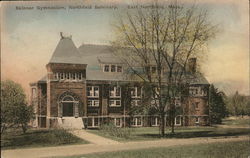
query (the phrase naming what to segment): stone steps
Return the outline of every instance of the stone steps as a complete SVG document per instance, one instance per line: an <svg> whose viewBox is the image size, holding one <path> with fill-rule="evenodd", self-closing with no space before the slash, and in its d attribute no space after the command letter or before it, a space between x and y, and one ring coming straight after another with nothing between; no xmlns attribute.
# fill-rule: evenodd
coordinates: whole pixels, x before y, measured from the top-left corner
<svg viewBox="0 0 250 158"><path fill-rule="evenodd" d="M66 129L83 129L84 127L83 121L81 117L76 117L78 118L72 117L61 117L63 118L58 118L58 123L59 127Z"/></svg>

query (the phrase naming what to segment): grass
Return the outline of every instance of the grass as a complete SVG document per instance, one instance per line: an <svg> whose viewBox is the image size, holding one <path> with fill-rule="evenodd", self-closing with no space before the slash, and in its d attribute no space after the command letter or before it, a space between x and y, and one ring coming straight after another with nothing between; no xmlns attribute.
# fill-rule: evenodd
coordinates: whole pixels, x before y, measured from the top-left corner
<svg viewBox="0 0 250 158"><path fill-rule="evenodd" d="M59 145L78 144L84 144L89 143L86 141L81 139L62 129L39 129L41 130L35 129L31 129L26 132L28 133L23 134L20 129L12 129L5 132L5 133L1 135L1 148L4 149L24 148L29 147L36 147L55 146Z"/></svg>
<svg viewBox="0 0 250 158"><path fill-rule="evenodd" d="M229 126L225 128L219 127L221 126L209 127L198 127L200 126L194 127L175 127L175 134L170 134L170 128L166 128L166 134L165 138L186 138L207 137L222 137L235 136L246 135L250 135L250 134L249 117L244 117L246 118L230 118L224 119L222 124L227 125ZM141 127L139 128L133 128L127 129L122 128L117 131L122 134L122 130L130 130L130 135L126 138L114 136L113 132L116 130L109 132L97 129L89 130L88 131L95 134L121 142L131 141L150 140L160 139L160 134L159 127ZM247 127L249 127L249 128L241 128L242 126ZM239 129L238 127L234 125L239 125ZM235 127L233 128L229 127L231 126Z"/></svg>
<svg viewBox="0 0 250 158"><path fill-rule="evenodd" d="M202 158L237 158L247 158L250 154L249 145L250 147L250 142L248 141L238 141L238 142L216 143L205 144L193 145L178 146L172 147L168 147L154 148L135 150L121 151L91 154L85 155L71 156L66 158L114 158L112 157L119 158Z"/></svg>
<svg viewBox="0 0 250 158"><path fill-rule="evenodd" d="M238 126L243 126L250 127L250 118L243 118L240 117L236 118L231 118L223 119L223 120L222 124L224 125L228 125L231 126L229 125Z"/></svg>
<svg viewBox="0 0 250 158"><path fill-rule="evenodd" d="M192 127L194 128L186 127L180 127L175 129L175 134L170 134L169 128L166 132L166 134L165 138L186 138L207 137L220 137L235 136L246 135L250 134L250 129L244 128L226 128L206 127ZM160 139L159 134L159 128L157 127L142 127L140 128L132 128L131 135L127 138L114 137L105 133L100 130L88 130L89 132L108 138L121 142L132 141L149 140Z"/></svg>

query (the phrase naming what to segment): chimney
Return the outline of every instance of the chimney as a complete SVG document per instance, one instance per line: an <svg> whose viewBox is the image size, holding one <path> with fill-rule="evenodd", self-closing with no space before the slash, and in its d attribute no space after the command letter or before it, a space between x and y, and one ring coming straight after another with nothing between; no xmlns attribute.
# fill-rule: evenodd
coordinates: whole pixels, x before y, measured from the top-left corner
<svg viewBox="0 0 250 158"><path fill-rule="evenodd" d="M188 59L188 61L187 68L188 72L192 73L192 74L196 72L196 63L197 59L195 58L192 58Z"/></svg>
<svg viewBox="0 0 250 158"><path fill-rule="evenodd" d="M60 32L61 39L65 38L64 37L62 32Z"/></svg>

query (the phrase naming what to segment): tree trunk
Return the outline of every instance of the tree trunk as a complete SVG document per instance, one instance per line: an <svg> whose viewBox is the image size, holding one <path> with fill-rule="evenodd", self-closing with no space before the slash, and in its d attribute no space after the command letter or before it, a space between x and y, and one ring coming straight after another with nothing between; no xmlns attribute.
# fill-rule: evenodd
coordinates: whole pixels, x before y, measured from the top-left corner
<svg viewBox="0 0 250 158"><path fill-rule="evenodd" d="M3 134L6 128L6 126L5 125L1 125L1 134Z"/></svg>
<svg viewBox="0 0 250 158"><path fill-rule="evenodd" d="M161 137L164 137L165 135L165 116L163 113L161 116Z"/></svg>
<svg viewBox="0 0 250 158"><path fill-rule="evenodd" d="M22 125L22 130L24 134L25 134L27 130L27 126L23 124Z"/></svg>
<svg viewBox="0 0 250 158"><path fill-rule="evenodd" d="M173 115L172 119L171 128L171 133L174 134L175 133L174 129L175 123L175 119Z"/></svg>
<svg viewBox="0 0 250 158"><path fill-rule="evenodd" d="M175 120L175 111L173 106L172 105L171 112L171 133L174 134Z"/></svg>

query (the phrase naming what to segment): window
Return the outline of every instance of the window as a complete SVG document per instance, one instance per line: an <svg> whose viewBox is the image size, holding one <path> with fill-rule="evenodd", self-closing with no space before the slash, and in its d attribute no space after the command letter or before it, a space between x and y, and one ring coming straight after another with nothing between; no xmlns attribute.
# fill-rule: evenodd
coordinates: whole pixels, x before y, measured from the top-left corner
<svg viewBox="0 0 250 158"><path fill-rule="evenodd" d="M156 67L154 66L152 67L151 68L151 73L156 73Z"/></svg>
<svg viewBox="0 0 250 158"><path fill-rule="evenodd" d="M110 65L106 64L108 65L104 65L103 70L105 72L122 72L122 66L118 65Z"/></svg>
<svg viewBox="0 0 250 158"><path fill-rule="evenodd" d="M195 117L195 123L199 123L199 117Z"/></svg>
<svg viewBox="0 0 250 158"><path fill-rule="evenodd" d="M198 110L199 108L199 102L194 102L193 104L192 102L193 109Z"/></svg>
<svg viewBox="0 0 250 158"><path fill-rule="evenodd" d="M36 94L37 96L36 92L36 88L32 88L32 97L33 99L36 98Z"/></svg>
<svg viewBox="0 0 250 158"><path fill-rule="evenodd" d="M105 65L104 68L104 72L109 72L109 65Z"/></svg>
<svg viewBox="0 0 250 158"><path fill-rule="evenodd" d="M137 98L141 97L141 89L138 87L132 87L131 90L131 97L133 98Z"/></svg>
<svg viewBox="0 0 250 158"><path fill-rule="evenodd" d="M175 105L176 107L180 107L181 105L181 101L180 97L176 97L175 100Z"/></svg>
<svg viewBox="0 0 250 158"><path fill-rule="evenodd" d="M91 107L98 107L99 105L99 100L88 100L88 106Z"/></svg>
<svg viewBox="0 0 250 158"><path fill-rule="evenodd" d="M62 79L64 79L64 74L62 73L60 73L60 79L64 80Z"/></svg>
<svg viewBox="0 0 250 158"><path fill-rule="evenodd" d="M78 80L82 80L82 73L78 73L77 76Z"/></svg>
<svg viewBox="0 0 250 158"><path fill-rule="evenodd" d="M122 72L122 66L117 66L117 72Z"/></svg>
<svg viewBox="0 0 250 158"><path fill-rule="evenodd" d="M121 106L121 101L120 100L116 100L116 106Z"/></svg>
<svg viewBox="0 0 250 158"><path fill-rule="evenodd" d="M98 127L99 125L99 118L93 117L89 118L88 119L88 127Z"/></svg>
<svg viewBox="0 0 250 158"><path fill-rule="evenodd" d="M53 73L55 81L56 80L60 79L58 77L58 73Z"/></svg>
<svg viewBox="0 0 250 158"><path fill-rule="evenodd" d="M111 65L111 72L116 72L116 66L115 65Z"/></svg>
<svg viewBox="0 0 250 158"><path fill-rule="evenodd" d="M159 124L158 117L152 117L152 126L158 126Z"/></svg>
<svg viewBox="0 0 250 158"><path fill-rule="evenodd" d="M159 100L157 99L152 99L151 101L151 105L154 106L158 106L159 104Z"/></svg>
<svg viewBox="0 0 250 158"><path fill-rule="evenodd" d="M142 117L136 117L134 119L133 117L131 124L132 122L132 126L142 126Z"/></svg>
<svg viewBox="0 0 250 158"><path fill-rule="evenodd" d="M114 118L112 119L115 126L120 127L121 127L122 123L121 125L121 118Z"/></svg>
<svg viewBox="0 0 250 158"><path fill-rule="evenodd" d="M193 96L200 94L199 93L199 88L197 87L190 87L189 90L189 94Z"/></svg>
<svg viewBox="0 0 250 158"><path fill-rule="evenodd" d="M87 86L87 96L90 97L99 97L99 87L97 86Z"/></svg>
<svg viewBox="0 0 250 158"><path fill-rule="evenodd" d="M140 105L140 100L132 100L131 103L132 106L136 106Z"/></svg>
<svg viewBox="0 0 250 158"><path fill-rule="evenodd" d="M109 102L109 106L112 107L120 107L121 105L121 100L110 100Z"/></svg>
<svg viewBox="0 0 250 158"><path fill-rule="evenodd" d="M71 78L72 80L76 80L76 74L75 73L71 73Z"/></svg>
<svg viewBox="0 0 250 158"><path fill-rule="evenodd" d="M193 102L193 107L194 109L198 109L199 107L199 102L195 102L194 104Z"/></svg>
<svg viewBox="0 0 250 158"><path fill-rule="evenodd" d="M116 118L115 123L115 125L120 127L121 125L121 118Z"/></svg>
<svg viewBox="0 0 250 158"><path fill-rule="evenodd" d="M93 121L94 121L93 125L94 123L94 127L98 127L99 125L99 119L98 118L94 118Z"/></svg>
<svg viewBox="0 0 250 158"><path fill-rule="evenodd" d="M121 95L121 88L119 87L114 87L116 86L110 88L110 97L120 97Z"/></svg>
<svg viewBox="0 0 250 158"><path fill-rule="evenodd" d="M175 125L181 125L181 116L176 116L175 119Z"/></svg>
<svg viewBox="0 0 250 158"><path fill-rule="evenodd" d="M70 77L70 73L66 73L66 79L68 79L69 81Z"/></svg>
<svg viewBox="0 0 250 158"><path fill-rule="evenodd" d="M88 100L87 104L88 106L92 106L92 100Z"/></svg>

